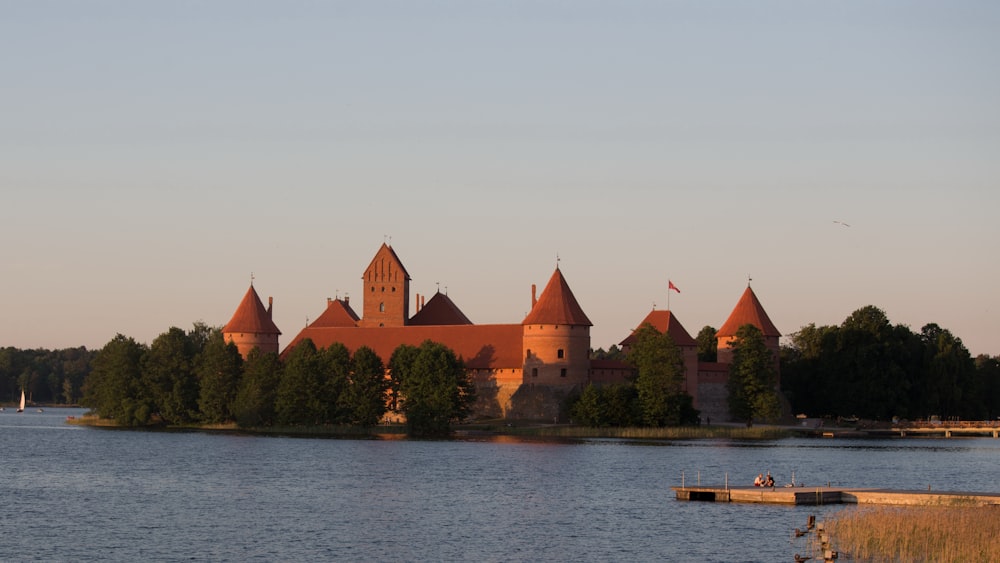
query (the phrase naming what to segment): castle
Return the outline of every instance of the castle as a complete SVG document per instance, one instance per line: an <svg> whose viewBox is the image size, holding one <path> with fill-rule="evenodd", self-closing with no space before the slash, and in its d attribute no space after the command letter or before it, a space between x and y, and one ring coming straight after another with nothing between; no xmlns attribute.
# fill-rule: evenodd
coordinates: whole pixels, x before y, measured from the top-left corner
<svg viewBox="0 0 1000 563"><path fill-rule="evenodd" d="M560 416L560 406L568 394L590 383L601 384L621 383L634 374L631 367L619 361L590 359L590 328L592 324L557 266L539 296L534 283L531 288L531 310L519 324L474 325L447 295L438 292L425 302L424 296L414 296L415 313L410 317L410 276L392 247L383 243L364 272L362 314L359 318L347 298L327 299L326 309L291 340L283 354L308 338L320 349L339 342L352 352L366 345L387 362L396 348L403 344L418 346L428 339L443 344L463 358L477 389L477 416L551 420ZM718 362L698 362L696 342L671 311L652 310L636 327L647 323L670 335L681 351L685 367L685 388L704 417L727 421L726 382L737 328L748 323L760 328L777 364L779 334L749 285L726 321L717 332ZM271 319L273 300L269 299L266 310L252 284L231 319L222 329L225 339L235 344L244 357L254 348L277 353L280 331ZM626 352L634 339L630 334L620 344Z"/></svg>

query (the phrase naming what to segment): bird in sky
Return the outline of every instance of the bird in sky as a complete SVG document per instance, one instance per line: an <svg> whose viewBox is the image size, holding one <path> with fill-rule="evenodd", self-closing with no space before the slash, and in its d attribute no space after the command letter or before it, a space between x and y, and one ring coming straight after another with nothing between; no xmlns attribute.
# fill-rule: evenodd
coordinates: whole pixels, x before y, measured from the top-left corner
<svg viewBox="0 0 1000 563"><path fill-rule="evenodd" d="M841 221L837 220L833 220L833 223L842 225L842 226L846 227L850 227L850 225Z"/></svg>

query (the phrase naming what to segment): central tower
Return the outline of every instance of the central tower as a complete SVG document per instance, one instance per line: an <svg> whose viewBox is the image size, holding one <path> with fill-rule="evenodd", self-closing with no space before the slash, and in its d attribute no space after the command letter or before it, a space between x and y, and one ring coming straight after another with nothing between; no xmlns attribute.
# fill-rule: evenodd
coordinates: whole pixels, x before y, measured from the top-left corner
<svg viewBox="0 0 1000 563"><path fill-rule="evenodd" d="M384 242L363 274L364 292L362 318L357 325L361 327L398 327L408 324L409 300L409 285L410 277L395 252Z"/></svg>

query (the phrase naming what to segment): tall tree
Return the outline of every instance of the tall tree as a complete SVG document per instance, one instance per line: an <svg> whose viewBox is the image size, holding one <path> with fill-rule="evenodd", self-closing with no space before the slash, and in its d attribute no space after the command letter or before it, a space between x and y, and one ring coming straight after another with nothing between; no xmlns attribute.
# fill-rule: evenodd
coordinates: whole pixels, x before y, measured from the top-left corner
<svg viewBox="0 0 1000 563"><path fill-rule="evenodd" d="M101 417L113 419L119 424L126 426L146 425L149 421L152 413L151 404L142 392L141 371L141 361L147 349L131 338L118 334L99 351L93 361L92 369L84 384L82 404L90 408Z"/></svg>
<svg viewBox="0 0 1000 563"><path fill-rule="evenodd" d="M239 384L239 380L242 369L242 358L235 344L225 341L220 330L213 330L208 336L195 362L200 391L198 404L202 421L209 423L218 423L233 420L232 410Z"/></svg>
<svg viewBox="0 0 1000 563"><path fill-rule="evenodd" d="M752 425L754 419L775 420L780 414L780 404L776 388L777 382L773 355L766 345L762 332L756 327L747 323L737 330L736 339L728 384L730 414L737 420L746 420L748 427Z"/></svg>
<svg viewBox="0 0 1000 563"><path fill-rule="evenodd" d="M275 405L277 390L281 377L282 365L277 354L273 352L263 352L258 348L253 348L243 363L243 371L233 406L233 416L239 426L246 427L268 426L275 423Z"/></svg>
<svg viewBox="0 0 1000 563"><path fill-rule="evenodd" d="M435 436L449 433L451 423L467 416L475 399L473 387L462 361L457 358L452 350L441 344L427 340L421 344L412 364L403 370L400 382L400 392L403 412L406 416L408 432L415 436Z"/></svg>
<svg viewBox="0 0 1000 563"><path fill-rule="evenodd" d="M326 422L328 409L324 370L324 362L311 339L305 339L293 348L285 360L283 374L276 393L276 419L279 424L288 425L319 425Z"/></svg>
<svg viewBox="0 0 1000 563"><path fill-rule="evenodd" d="M718 346L717 337L717 330L713 327L706 325L699 332L696 338L697 344L697 351L698 361L703 362L716 362Z"/></svg>
<svg viewBox="0 0 1000 563"><path fill-rule="evenodd" d="M197 419L199 390L197 378L194 373L194 358L195 350L187 334L181 328L171 327L168 331L158 336L151 344L148 353L144 355L142 365L142 376L146 391L154 406L155 410L165 423L176 424L188 423Z"/></svg>
<svg viewBox="0 0 1000 563"><path fill-rule="evenodd" d="M645 324L634 332L636 338L628 353L628 362L637 369L635 384L644 425L655 427L680 424L696 417L689 413L691 402L683 398L684 365L680 350L669 335L661 333L651 325Z"/></svg>
<svg viewBox="0 0 1000 563"><path fill-rule="evenodd" d="M351 363L351 369L349 385L345 391L343 400L349 423L369 427L377 424L385 413L387 409L387 396L388 382L385 375L385 368L381 359L370 347L362 346L354 352Z"/></svg>
<svg viewBox="0 0 1000 563"><path fill-rule="evenodd" d="M389 363L390 380L389 387L389 410L393 412L401 412L400 390L403 380L407 378L412 371L416 358L419 353L419 347L403 344L397 347L393 352L390 358Z"/></svg>

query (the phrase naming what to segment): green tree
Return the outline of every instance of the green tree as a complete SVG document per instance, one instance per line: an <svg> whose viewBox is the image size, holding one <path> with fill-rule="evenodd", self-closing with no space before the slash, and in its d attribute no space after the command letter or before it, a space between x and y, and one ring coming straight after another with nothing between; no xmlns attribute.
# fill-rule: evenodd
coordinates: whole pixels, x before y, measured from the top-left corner
<svg viewBox="0 0 1000 563"><path fill-rule="evenodd" d="M253 348L243 363L243 371L233 406L233 416L239 427L251 427L268 426L274 424L276 419L275 406L278 385L281 380L282 365L277 354L273 352L263 352L258 348Z"/></svg>
<svg viewBox="0 0 1000 563"><path fill-rule="evenodd" d="M419 347L403 344L397 347L393 352L389 361L390 382L389 383L389 410L393 412L401 412L400 390L402 381L412 370L419 352Z"/></svg>
<svg viewBox="0 0 1000 563"><path fill-rule="evenodd" d="M355 351L352 358L349 384L345 392L343 401L349 422L353 424L369 427L378 424L387 409L387 395L388 383L385 373L385 367L381 359L372 349L366 346L362 346Z"/></svg>
<svg viewBox="0 0 1000 563"><path fill-rule="evenodd" d="M141 368L144 389L154 408L164 422L171 424L181 424L191 422L198 418L198 403L199 389L193 366L195 350L187 334L180 328L172 327L160 335L153 341L143 359Z"/></svg>
<svg viewBox="0 0 1000 563"><path fill-rule="evenodd" d="M209 423L220 423L233 419L233 408L242 369L242 358L235 344L225 341L220 330L214 330L209 335L195 361L200 392L198 404L202 421Z"/></svg>
<svg viewBox="0 0 1000 563"><path fill-rule="evenodd" d="M346 424L351 422L351 412L345 403L345 395L348 389L352 367L351 355L346 346L340 343L334 343L320 351L322 375L321 381L322 399L326 406L324 417L324 421L329 424Z"/></svg>
<svg viewBox="0 0 1000 563"><path fill-rule="evenodd" d="M958 417L974 419L985 418L987 411L984 396L985 389L977 385L975 362L961 341L949 331L933 323L924 326L921 331L921 340L924 345L925 355L922 381L923 395L926 402L924 406L928 414L936 414L946 417Z"/></svg>
<svg viewBox="0 0 1000 563"><path fill-rule="evenodd" d="M583 390L578 398L570 408L570 413L573 420L576 424L591 427L602 427L607 425L607 421L605 416L606 408L604 404L604 397L601 389L593 384L588 384Z"/></svg>
<svg viewBox="0 0 1000 563"><path fill-rule="evenodd" d="M404 368L400 380L401 410L406 415L408 432L414 436L438 436L450 433L450 424L467 416L474 401L474 389L462 362L455 355L453 351L443 345L428 340L421 344L412 364Z"/></svg>
<svg viewBox="0 0 1000 563"><path fill-rule="evenodd" d="M655 427L680 424L691 416L685 411L685 403L690 407L690 402L683 400L684 365L680 350L668 334L662 334L649 324L645 324L634 332L635 339L628 356L629 363L637 369L635 384L644 425Z"/></svg>
<svg viewBox="0 0 1000 563"><path fill-rule="evenodd" d="M136 426L148 424L152 413L151 405L142 392L141 371L140 367L146 348L131 338L118 334L97 353L92 364L93 368L84 383L82 404L103 418L114 419L118 424L126 426Z"/></svg>
<svg viewBox="0 0 1000 563"><path fill-rule="evenodd" d="M730 413L736 420L746 420L748 427L752 425L754 419L775 420L780 414L780 404L776 388L777 383L773 355L766 345L762 332L750 323L738 328L728 383L728 397Z"/></svg>
<svg viewBox="0 0 1000 563"><path fill-rule="evenodd" d="M326 383L324 359L318 351L311 339L305 339L293 348L285 360L282 377L277 389L275 409L277 422L283 425L319 425L326 422L329 409Z"/></svg>
<svg viewBox="0 0 1000 563"><path fill-rule="evenodd" d="M697 353L698 361L703 362L716 362L718 346L717 337L717 330L713 327L706 325L699 332L696 338L697 344Z"/></svg>

